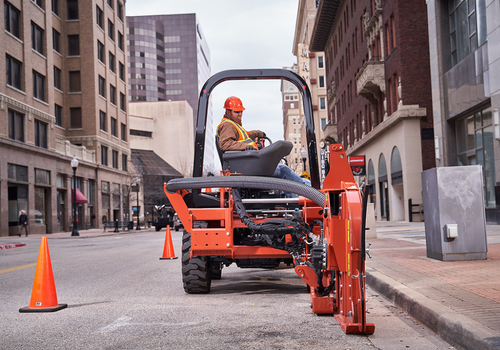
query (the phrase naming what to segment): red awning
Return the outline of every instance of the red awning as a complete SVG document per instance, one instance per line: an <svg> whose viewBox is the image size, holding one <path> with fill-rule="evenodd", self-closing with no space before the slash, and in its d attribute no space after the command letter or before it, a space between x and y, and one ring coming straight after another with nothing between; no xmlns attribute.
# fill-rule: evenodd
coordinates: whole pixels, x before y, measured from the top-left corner
<svg viewBox="0 0 500 350"><path fill-rule="evenodd" d="M76 203L87 203L88 201L87 199L77 187L76 192ZM73 202L73 196L72 198L72 204Z"/></svg>

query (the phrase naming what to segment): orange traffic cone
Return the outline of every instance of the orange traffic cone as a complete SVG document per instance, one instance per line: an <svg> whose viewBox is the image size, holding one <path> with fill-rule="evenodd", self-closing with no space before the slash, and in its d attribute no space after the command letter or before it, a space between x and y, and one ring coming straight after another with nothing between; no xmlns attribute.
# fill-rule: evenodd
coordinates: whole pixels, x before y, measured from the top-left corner
<svg viewBox="0 0 500 350"><path fill-rule="evenodd" d="M178 259L175 255L171 236L170 225L167 225L165 241L163 255L160 259L160 260L171 259Z"/></svg>
<svg viewBox="0 0 500 350"><path fill-rule="evenodd" d="M60 310L67 307L67 304L58 304L52 268L50 258L49 250L46 237L42 237L37 264L33 287L30 304L28 307L19 309L20 313L35 312L52 312Z"/></svg>

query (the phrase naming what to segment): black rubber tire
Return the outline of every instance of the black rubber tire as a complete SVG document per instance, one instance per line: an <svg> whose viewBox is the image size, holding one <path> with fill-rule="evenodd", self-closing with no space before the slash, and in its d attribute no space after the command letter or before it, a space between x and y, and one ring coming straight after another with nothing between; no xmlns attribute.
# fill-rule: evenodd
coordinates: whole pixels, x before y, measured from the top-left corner
<svg viewBox="0 0 500 350"><path fill-rule="evenodd" d="M160 231L160 227L156 226L155 229L157 232Z"/></svg>
<svg viewBox="0 0 500 350"><path fill-rule="evenodd" d="M191 259L190 257L191 241L191 233L184 230L182 241L182 279L185 292L191 294L198 294L209 293L210 291L212 275L212 270L208 265L208 257L202 256L196 256Z"/></svg>

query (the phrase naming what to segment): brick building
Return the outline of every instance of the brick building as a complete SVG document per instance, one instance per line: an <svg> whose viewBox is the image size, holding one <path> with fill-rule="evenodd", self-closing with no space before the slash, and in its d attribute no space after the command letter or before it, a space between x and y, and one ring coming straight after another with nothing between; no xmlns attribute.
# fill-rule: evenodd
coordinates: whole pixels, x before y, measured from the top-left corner
<svg viewBox="0 0 500 350"><path fill-rule="evenodd" d="M0 235L13 235L17 233L17 221L21 210L27 210L31 233L49 233L69 230L72 219L72 195L73 171L69 163L75 155L79 161L76 174L77 202L77 216L79 229L102 226L102 220L124 219L129 215L129 160L126 69L125 38L125 0L84 0L34 1L8 0L1 9L5 29L0 32L0 65L5 73L0 77Z"/></svg>
<svg viewBox="0 0 500 350"><path fill-rule="evenodd" d="M371 190L371 200L375 205L378 220L409 220L409 199L421 205L421 172L435 166L433 125L427 23L426 1L368 0L322 0L317 2L318 7L309 47L310 51L325 51L326 83L328 90L328 124L337 125L339 143L343 143L349 156L362 155L366 156L366 180Z"/></svg>

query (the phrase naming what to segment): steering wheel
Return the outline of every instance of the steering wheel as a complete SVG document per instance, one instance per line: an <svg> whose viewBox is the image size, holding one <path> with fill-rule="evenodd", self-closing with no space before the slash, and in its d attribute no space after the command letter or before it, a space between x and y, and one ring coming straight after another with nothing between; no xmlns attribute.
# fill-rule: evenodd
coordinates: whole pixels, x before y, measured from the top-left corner
<svg viewBox="0 0 500 350"><path fill-rule="evenodd" d="M263 137L259 137L257 138L257 142L255 143L260 144L262 145L262 140L267 140L271 146L272 142L273 143L271 139L269 137L265 136ZM260 147L259 147L260 150L262 148ZM265 146L262 147L263 148Z"/></svg>

